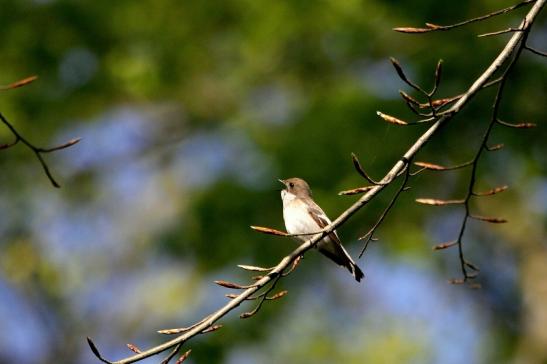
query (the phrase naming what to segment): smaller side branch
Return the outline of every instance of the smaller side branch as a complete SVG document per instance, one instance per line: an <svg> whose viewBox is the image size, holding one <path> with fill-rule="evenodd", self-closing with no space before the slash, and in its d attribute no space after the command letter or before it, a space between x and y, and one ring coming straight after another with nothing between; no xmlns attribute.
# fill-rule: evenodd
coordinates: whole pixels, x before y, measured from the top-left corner
<svg viewBox="0 0 547 364"><path fill-rule="evenodd" d="M466 229L468 220L471 218L491 223L505 223L505 219L493 217L488 217L473 215L470 210L470 201L472 197L492 195L496 193L504 191L506 187L497 188L482 194L478 194L474 193L476 183L478 164L483 151L491 150L487 146L490 135L493 129L496 124L501 124L498 115L504 89L507 79L522 51L526 42L528 32L530 28L526 26L526 21L523 22L522 26L525 30L523 37L517 47L514 51L514 55L504 71L497 89L493 104L491 118L478 149L472 161L472 168L467 193L464 202L465 212L456 242L458 249L458 255L463 279L450 280L454 284L458 284L465 283L477 276L479 269L465 258L463 247L463 236ZM469 272L470 268L473 272Z"/></svg>
<svg viewBox="0 0 547 364"><path fill-rule="evenodd" d="M14 141L8 144L0 145L0 150L9 148L19 143L20 142L27 146L34 154L43 168L44 172L54 187L59 188L60 186L53 176L47 164L42 155L42 154L56 151L64 149L72 146L78 143L82 139L80 138L73 139L67 142L57 146L49 148L45 148L37 147L20 134L10 122L0 113L0 118L1 122L7 126L7 127L15 137ZM15 87L21 87L23 84L18 85L25 80L15 84L19 84ZM13 84L9 86L13 89ZM24 84L28 83L32 81L27 81Z"/></svg>
<svg viewBox="0 0 547 364"><path fill-rule="evenodd" d="M535 54L540 56L547 57L547 52L541 51L526 45L525 44L524 49L525 49Z"/></svg>
<svg viewBox="0 0 547 364"><path fill-rule="evenodd" d="M476 37L486 37L493 36L510 33L516 32L523 31L522 29L518 28L508 28L502 30L491 32L480 34Z"/></svg>
<svg viewBox="0 0 547 364"><path fill-rule="evenodd" d="M370 229L366 234L359 238L359 240L363 240L365 241L362 249L358 257L361 258L368 247L369 243L375 239L374 234L379 227L382 223L392 208L402 192L407 190L407 185L410 175L410 165L411 161L407 161L405 169L404 177L403 181L397 191L388 205L384 210L374 225Z"/></svg>
<svg viewBox="0 0 547 364"><path fill-rule="evenodd" d="M426 28L402 27L397 27L392 29L398 32L414 34L419 33L423 33L437 31L445 31L460 27L476 22L483 21L492 17L505 14L509 12L517 9L524 6L535 3L537 0L525 0L521 2L512 6L489 13L485 15L473 18L457 23L450 25L439 25L430 23L426 23Z"/></svg>

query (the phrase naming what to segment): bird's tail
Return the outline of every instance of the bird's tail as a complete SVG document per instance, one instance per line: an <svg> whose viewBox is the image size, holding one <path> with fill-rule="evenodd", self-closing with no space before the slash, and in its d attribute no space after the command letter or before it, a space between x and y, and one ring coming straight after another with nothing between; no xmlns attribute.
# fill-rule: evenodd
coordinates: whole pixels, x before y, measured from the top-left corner
<svg viewBox="0 0 547 364"><path fill-rule="evenodd" d="M360 268L353 262L350 262L348 268L353 276L356 280L358 282L360 282L361 279L364 278L364 274Z"/></svg>
<svg viewBox="0 0 547 364"><path fill-rule="evenodd" d="M348 269L351 274L352 274L356 281L360 282L361 279L364 278L364 274L344 248L341 244L336 244L330 241L327 243L317 245L319 251L339 265Z"/></svg>

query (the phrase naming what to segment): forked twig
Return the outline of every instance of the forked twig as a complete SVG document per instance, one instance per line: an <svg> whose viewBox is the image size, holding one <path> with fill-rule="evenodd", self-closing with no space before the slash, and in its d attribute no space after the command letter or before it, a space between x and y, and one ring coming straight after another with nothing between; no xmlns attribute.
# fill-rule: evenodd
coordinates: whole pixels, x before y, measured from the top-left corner
<svg viewBox="0 0 547 364"><path fill-rule="evenodd" d="M42 154L56 151L64 149L72 146L78 143L82 138L76 138L57 146L49 148L45 148L37 147L31 143L17 131L13 125L0 113L0 120L4 123L14 136L15 138L13 142L6 144L0 145L0 150L9 148L14 146L20 142L27 146L35 155L42 167L47 177L50 181L54 187L59 188L60 186L53 176L46 162L43 158Z"/></svg>

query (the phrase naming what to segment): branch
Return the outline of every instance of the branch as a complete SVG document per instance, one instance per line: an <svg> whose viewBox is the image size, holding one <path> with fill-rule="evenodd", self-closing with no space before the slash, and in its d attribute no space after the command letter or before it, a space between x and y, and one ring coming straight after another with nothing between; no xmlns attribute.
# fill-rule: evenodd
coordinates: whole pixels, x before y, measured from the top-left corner
<svg viewBox="0 0 547 364"><path fill-rule="evenodd" d="M393 166L379 182L373 186L352 205L340 215L320 233L302 244L277 264L274 269L243 291L235 298L219 309L208 316L190 329L173 339L135 355L116 361L111 362L103 358L92 341L88 340L91 349L98 359L107 363L124 364L133 363L173 348L179 349L189 339L202 333L261 289L278 280L281 275L294 264L295 260L311 249L324 237L339 227L376 196L389 184L395 180L408 167L409 163L427 142L435 135L438 130L460 112L488 82L499 68L515 54L514 62L520 53L524 39L529 28L547 0L537 0L525 18L522 25L523 32L514 33L504 48L491 64L477 79L463 95L424 132ZM472 263L463 261L470 268ZM530 0L521 4L531 3Z"/></svg>
<svg viewBox="0 0 547 364"><path fill-rule="evenodd" d="M72 146L78 143L82 138L76 138L57 146L49 148L45 148L37 147L30 142L18 132L12 124L0 113L0 119L8 128L14 136L15 138L13 142L6 144L0 145L0 150L9 148L20 142L27 146L35 155L42 167L46 175L54 187L59 188L60 186L51 173L49 168L46 162L43 158L42 154L61 150ZM20 87L32 81L27 80L23 80L9 86L9 88Z"/></svg>
<svg viewBox="0 0 547 364"><path fill-rule="evenodd" d="M392 29L399 32L408 33L421 33L437 31L445 31L460 27L476 22L482 21L490 18L496 16L504 14L517 9L523 6L531 4L536 2L536 0L526 0L517 4L494 12L481 16L450 25L444 26L430 23L426 23L426 28L403 27L399 27Z"/></svg>
<svg viewBox="0 0 547 364"><path fill-rule="evenodd" d="M371 241L375 240L374 235L375 232L382 223L394 205L401 193L407 189L407 185L410 175L410 160L406 167L406 172L405 172L403 181L397 191L388 205L382 213L376 222L365 235L359 238L358 240L365 240L363 247L358 257L361 258L368 246Z"/></svg>
<svg viewBox="0 0 547 364"><path fill-rule="evenodd" d="M547 52L540 51L534 48L530 47L526 45L525 44L524 49L525 49L535 54L540 56L547 57Z"/></svg>
<svg viewBox="0 0 547 364"><path fill-rule="evenodd" d="M494 195L505 190L508 186L499 187L483 193L474 193L476 183L478 163L483 152L492 149L487 146L489 137L494 126L498 124L520 128L526 128L533 124L528 123L516 124L510 124L500 121L498 117L499 111L504 89L508 76L513 69L525 45L530 28L525 18L521 25L523 29L522 36L514 53L514 56L505 70L498 85L497 91L495 96L491 118L478 149L471 163L472 169L467 192L463 202L465 208L465 212L457 239L455 243L458 247L458 255L463 278L459 279L451 280L452 283L459 284L475 278L479 269L465 258L463 246L463 238L467 225L468 219L472 218L483 221L493 223L503 223L507 221L501 218L478 216L471 214L470 209L470 201L473 197ZM539 2L536 6L542 7L544 5ZM469 268L473 271L471 274Z"/></svg>

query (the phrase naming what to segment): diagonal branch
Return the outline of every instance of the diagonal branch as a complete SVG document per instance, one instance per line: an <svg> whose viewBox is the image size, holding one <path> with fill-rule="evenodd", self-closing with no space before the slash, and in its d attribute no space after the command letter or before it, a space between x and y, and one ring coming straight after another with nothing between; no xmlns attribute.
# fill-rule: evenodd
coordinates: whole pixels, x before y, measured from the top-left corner
<svg viewBox="0 0 547 364"><path fill-rule="evenodd" d="M104 359L92 341L88 340L92 351L100 360L107 363L124 364L133 363L179 346L193 337L198 335L212 326L220 319L233 310L258 291L274 281L302 255L316 245L323 237L332 232L344 223L378 194L399 175L404 172L410 161L435 134L444 125L448 122L466 106L492 77L496 71L514 55L516 59L520 53L516 52L525 37L529 28L547 0L537 0L526 16L520 27L525 31L514 33L504 48L490 65L476 80L462 96L431 126L423 133L386 174L382 179L339 216L320 233L302 244L277 264L274 269L225 305L197 325L173 339L135 355L113 362Z"/></svg>

